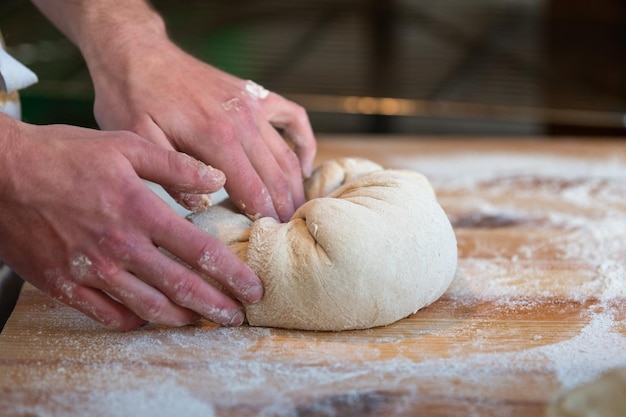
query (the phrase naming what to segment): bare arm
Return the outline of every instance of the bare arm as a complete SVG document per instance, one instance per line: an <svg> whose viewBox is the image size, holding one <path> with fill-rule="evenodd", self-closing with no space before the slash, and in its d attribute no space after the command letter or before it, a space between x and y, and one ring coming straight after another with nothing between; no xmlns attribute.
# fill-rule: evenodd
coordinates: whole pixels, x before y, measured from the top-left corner
<svg viewBox="0 0 626 417"><path fill-rule="evenodd" d="M86 54L93 49L98 50L103 42L115 41L132 38L134 33L141 34L152 30L156 36L165 36L165 26L159 15L143 0L31 0L53 24Z"/></svg>

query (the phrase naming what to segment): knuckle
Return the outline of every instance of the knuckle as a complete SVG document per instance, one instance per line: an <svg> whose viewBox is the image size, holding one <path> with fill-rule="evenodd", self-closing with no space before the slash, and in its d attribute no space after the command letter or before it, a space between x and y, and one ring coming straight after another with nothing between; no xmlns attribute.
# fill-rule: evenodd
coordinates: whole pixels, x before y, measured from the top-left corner
<svg viewBox="0 0 626 417"><path fill-rule="evenodd" d="M44 293L48 294L51 298L64 303L69 304L75 299L75 295L77 291L78 284L72 280L62 269L53 269L45 272L41 288Z"/></svg>
<svg viewBox="0 0 626 417"><path fill-rule="evenodd" d="M56 269L47 272L41 289L53 299L63 303L79 311L99 323L108 328L122 331L134 329L143 323L134 314L125 312L114 308L99 308L89 301L85 294L86 288L82 286L66 276L60 269Z"/></svg>
<svg viewBox="0 0 626 417"><path fill-rule="evenodd" d="M256 101L252 98L248 96L242 100L242 101L240 106L237 108L237 112L238 112L240 116L245 117L251 116L255 110L256 109L258 109L258 105Z"/></svg>
<svg viewBox="0 0 626 417"><path fill-rule="evenodd" d="M127 320L121 315L114 311L108 312L100 312L98 315L93 317L93 318L107 328L118 330L130 330L131 326L131 322Z"/></svg>
<svg viewBox="0 0 626 417"><path fill-rule="evenodd" d="M112 261L108 260L102 260L95 265L95 273L96 279L101 282L107 281L112 277L116 275L120 272L120 268L117 264Z"/></svg>
<svg viewBox="0 0 626 417"><path fill-rule="evenodd" d="M217 134L219 138L220 143L225 146L233 145L239 142L238 136L235 128L232 123L225 121L218 123L212 127Z"/></svg>
<svg viewBox="0 0 626 417"><path fill-rule="evenodd" d="M119 269L115 263L106 259L101 259L93 260L85 255L79 254L72 259L70 263L70 276L78 283L87 284L101 288L106 285L107 281L117 273Z"/></svg>
<svg viewBox="0 0 626 417"><path fill-rule="evenodd" d="M173 297L175 301L179 304L183 306L188 306L193 305L198 293L201 280L185 277L184 277L177 280L173 288L174 292Z"/></svg>
<svg viewBox="0 0 626 417"><path fill-rule="evenodd" d="M163 318L165 311L167 307L167 303L165 299L161 298L152 298L146 301L142 306L142 312L141 317L146 320L155 322L159 321Z"/></svg>
<svg viewBox="0 0 626 417"><path fill-rule="evenodd" d="M75 303L71 303L71 305L91 318L108 328L123 331L135 329L146 321L137 314L126 309L120 305L116 307L97 308L93 305L85 301L80 301Z"/></svg>
<svg viewBox="0 0 626 417"><path fill-rule="evenodd" d="M216 132L219 137L221 142L228 141L237 141L237 136L236 132L235 127L232 122L226 119L222 119L215 122L210 126L213 131Z"/></svg>
<svg viewBox="0 0 626 417"><path fill-rule="evenodd" d="M298 159L298 156L295 151L288 146L286 146L285 149L280 156L281 156L281 162L285 165L288 170L292 170L296 169L297 170L300 166L300 159Z"/></svg>
<svg viewBox="0 0 626 417"><path fill-rule="evenodd" d="M305 122L308 123L309 117L308 119L308 114L305 108L297 103L293 103L293 112L295 119L296 119L301 122Z"/></svg>
<svg viewBox="0 0 626 417"><path fill-rule="evenodd" d="M302 106L294 102L290 102L286 110L288 114L285 121L287 125L294 127L304 126L309 125L309 118L307 110Z"/></svg>
<svg viewBox="0 0 626 417"><path fill-rule="evenodd" d="M103 233L98 243L105 256L109 256L119 262L129 262L135 255L139 249L139 245L137 241L131 237L127 231L119 229L112 229ZM117 272L118 268L116 264L112 262L106 262L98 266L102 268L105 275L109 276Z"/></svg>
<svg viewBox="0 0 626 417"><path fill-rule="evenodd" d="M54 281L48 281L44 287L43 290L52 298L59 301L66 302L73 299L76 287L76 284L72 281L68 279L62 277Z"/></svg>
<svg viewBox="0 0 626 417"><path fill-rule="evenodd" d="M108 311L110 312L101 313L94 319L107 328L119 331L128 331L133 330L141 326L146 321L133 314L126 314L115 311Z"/></svg>
<svg viewBox="0 0 626 417"><path fill-rule="evenodd" d="M281 200L285 200L288 195L289 197L290 191L290 183L286 178L282 177L281 177L274 182L273 186L278 199Z"/></svg>
<svg viewBox="0 0 626 417"><path fill-rule="evenodd" d="M256 103L245 100L242 104L238 109L238 115L239 123L249 128L256 125L256 119L255 114L258 110L258 106Z"/></svg>
<svg viewBox="0 0 626 417"><path fill-rule="evenodd" d="M214 243L210 242L205 244L200 253L198 257L198 265L202 271L213 277L223 269L221 263L223 257L218 254Z"/></svg>

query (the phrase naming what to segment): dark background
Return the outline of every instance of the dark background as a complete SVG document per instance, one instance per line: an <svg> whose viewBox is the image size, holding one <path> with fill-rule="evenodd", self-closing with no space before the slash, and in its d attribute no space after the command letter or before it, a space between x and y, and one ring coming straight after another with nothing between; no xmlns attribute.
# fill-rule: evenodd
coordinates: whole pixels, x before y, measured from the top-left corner
<svg viewBox="0 0 626 417"><path fill-rule="evenodd" d="M626 1L612 0L474 0L400 1L254 0L174 1L156 0L151 3L164 15L171 36L185 49L212 64L245 79L251 79L305 106L317 133L377 133L483 135L609 135L616 138L626 137ZM10 53L37 73L41 82L22 92L23 119L33 123L69 123L95 127L92 111L93 92L87 71L77 50L26 0L1 0L0 5L0 26Z"/></svg>

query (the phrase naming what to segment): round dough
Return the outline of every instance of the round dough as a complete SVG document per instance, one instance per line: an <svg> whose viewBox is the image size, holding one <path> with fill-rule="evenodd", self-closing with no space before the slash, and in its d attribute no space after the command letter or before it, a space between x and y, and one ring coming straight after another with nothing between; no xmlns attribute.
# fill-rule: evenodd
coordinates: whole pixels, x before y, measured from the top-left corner
<svg viewBox="0 0 626 417"><path fill-rule="evenodd" d="M446 215L437 202L434 191L424 176L410 170L386 170L373 162L361 159L346 158L323 163L305 183L307 202L297 209L288 223L281 223L269 217L253 221L235 211L229 201L189 216L191 221L222 241L255 271L264 284L264 296L259 303L244 306L249 325L311 330L332 331L367 328L389 324L407 316L438 299L448 287L454 276L457 263L457 247L454 232Z"/></svg>

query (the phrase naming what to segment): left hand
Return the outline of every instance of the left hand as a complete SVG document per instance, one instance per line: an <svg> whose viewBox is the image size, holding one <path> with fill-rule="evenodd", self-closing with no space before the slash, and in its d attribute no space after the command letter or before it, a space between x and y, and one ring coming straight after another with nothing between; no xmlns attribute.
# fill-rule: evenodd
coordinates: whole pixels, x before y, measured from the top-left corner
<svg viewBox="0 0 626 417"><path fill-rule="evenodd" d="M315 139L305 111L302 107L254 84L230 75L196 59L183 51L165 37L149 34L125 43L90 68L96 93L95 114L100 127L107 130L130 130L158 144L190 155L224 172L227 180L225 187L230 197L242 212L252 217L270 216L285 222L305 200L301 178L310 175L316 150ZM197 202L187 196L172 194L192 209ZM281 129L293 146L293 151L276 129Z"/></svg>

